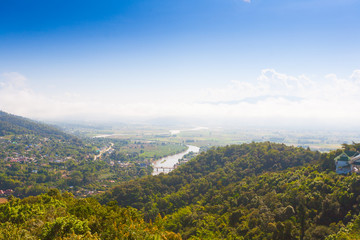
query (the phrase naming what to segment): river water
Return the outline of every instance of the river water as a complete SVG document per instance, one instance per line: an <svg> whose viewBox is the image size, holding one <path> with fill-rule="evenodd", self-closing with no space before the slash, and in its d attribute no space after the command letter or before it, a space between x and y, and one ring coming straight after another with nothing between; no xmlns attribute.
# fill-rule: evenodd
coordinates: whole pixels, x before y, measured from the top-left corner
<svg viewBox="0 0 360 240"><path fill-rule="evenodd" d="M190 145L186 145L188 146L188 149L185 151L184 152L169 156L162 158L154 163L153 164L154 172L153 170L153 175L156 175L162 172L165 173L167 173L171 171L172 170L166 169L161 169L161 167L170 168L174 167L175 164L179 162L177 161L183 157L183 156L192 151L192 152L197 153L199 152L200 148L195 146Z"/></svg>

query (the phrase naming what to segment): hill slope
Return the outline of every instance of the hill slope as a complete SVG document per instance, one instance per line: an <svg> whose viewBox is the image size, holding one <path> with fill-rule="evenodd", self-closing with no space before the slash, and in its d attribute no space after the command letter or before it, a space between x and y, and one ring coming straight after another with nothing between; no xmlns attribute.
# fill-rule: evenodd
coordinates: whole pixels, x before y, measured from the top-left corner
<svg viewBox="0 0 360 240"><path fill-rule="evenodd" d="M10 135L29 134L33 134L44 137L55 136L64 138L71 138L71 136L63 132L59 129L53 126L52 126L38 122L22 117L10 114L0 111L0 136Z"/></svg>
<svg viewBox="0 0 360 240"><path fill-rule="evenodd" d="M167 175L151 176L121 185L104 195L103 201L117 200L120 205L125 206L129 205L139 209L143 208L145 204L153 200L151 196L164 196L168 194L173 194L179 191L186 191L191 195L183 199L174 200L172 204L178 207L195 202L199 196L210 190L218 189L240 180L248 176L254 176L269 171L277 171L296 166L300 166L304 164L317 161L320 157L319 153L301 148L289 147L283 144L267 143L254 143L214 148L207 151L201 154L189 162L185 165L181 166ZM169 207L164 212L169 213Z"/></svg>
<svg viewBox="0 0 360 240"><path fill-rule="evenodd" d="M331 171L333 167L333 157L341 151L323 154L304 149L265 142L267 143L254 143L214 148L204 153L167 175L151 176L124 184L116 187L102 196L103 203L114 199L122 206L132 205L144 212L146 220L154 219L159 213L167 219L165 225L167 230L182 234L183 239L323 239L330 234L334 234L359 214L360 198L360 176L356 175L344 176L338 175ZM347 147L359 147L355 144Z"/></svg>
<svg viewBox="0 0 360 240"><path fill-rule="evenodd" d="M154 223L145 223L142 216L136 209L128 208L121 208L112 204L105 206L101 205L93 199L75 199L72 194L66 192L62 194L56 189L52 189L47 194L43 194L35 197L29 197L21 200L11 197L9 202L4 204L0 204L0 239L42 239L46 240L55 239L79 239L94 240L107 239L111 240L116 239L166 239L171 240L182 239L179 235L164 230L162 218L158 218Z"/></svg>

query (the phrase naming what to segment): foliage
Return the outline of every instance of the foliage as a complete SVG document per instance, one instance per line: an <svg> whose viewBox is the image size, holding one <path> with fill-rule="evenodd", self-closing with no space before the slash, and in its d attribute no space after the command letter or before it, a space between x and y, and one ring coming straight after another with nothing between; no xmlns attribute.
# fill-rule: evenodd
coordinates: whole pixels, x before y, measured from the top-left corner
<svg viewBox="0 0 360 240"><path fill-rule="evenodd" d="M204 193L218 189L240 180L247 176L255 176L267 171L278 171L290 167L302 165L306 163L318 161L320 153L310 151L302 148L289 147L282 144L267 143L254 143L213 148L201 154L186 164L181 166L167 175L151 176L121 184L105 194L102 198L102 202L106 202L112 200L116 200L122 206L126 206L130 205L139 209L144 209L148 214L150 219L153 219L157 210L162 214L171 212L175 209L198 201ZM149 209L149 203L153 202L152 206L158 206L157 209ZM160 198L168 194L173 194L165 199Z"/></svg>
<svg viewBox="0 0 360 240"><path fill-rule="evenodd" d="M57 137L69 139L77 139L69 134L66 134L56 127L43 124L23 117L17 116L0 111L0 136L12 135L27 134L35 134L39 136L46 137L56 136Z"/></svg>
<svg viewBox="0 0 360 240"><path fill-rule="evenodd" d="M184 145L176 144L107 139L79 139L64 133L54 127L0 112L0 137L0 167L0 188L5 189L15 189L14 194L23 200L10 196L7 202L0 205L0 239L180 239L180 235L187 239L360 239L360 175L341 176L334 173L335 165L333 158L340 154L341 150L321 154L307 149L266 142L216 147L209 149L167 175L145 176L151 174L150 157L154 159L183 149ZM53 187L63 190L70 190L80 197L85 191L94 192L119 184L98 198L103 205L93 198L77 199L69 192L61 192ZM360 143L343 144L343 150L360 151ZM101 158L93 158L103 148Z"/></svg>
<svg viewBox="0 0 360 240"><path fill-rule="evenodd" d="M360 177L356 175L340 176L330 170L334 167L329 163L340 151L322 154L301 148L289 147L282 144L267 143L254 143L214 148L204 153L167 175L151 176L129 182L116 187L102 196L102 202L116 200L122 206L133 206L143 211L146 219L150 220L155 218L159 213L167 219L165 225L168 230L180 233L184 239L323 239L327 236L335 233L359 213L360 195Z"/></svg>
<svg viewBox="0 0 360 240"><path fill-rule="evenodd" d="M156 155L158 157L179 151L185 147L184 145L152 142L148 143L118 139L94 138L79 138L65 133L54 127L17 116L8 114L0 111L0 136L7 135L0 138L0 190L11 190L16 197L23 197L41 194L46 192L53 187L73 192L76 196L87 196L103 191L119 183L151 174L152 170L150 159L144 158L144 154ZM94 157L102 150L101 157Z"/></svg>
<svg viewBox="0 0 360 240"><path fill-rule="evenodd" d="M132 208L121 208L113 204L101 205L95 200L91 198L85 199L75 199L72 194L66 192L62 194L57 190L53 189L49 193L40 195L35 197L28 197L21 200L16 198L11 198L8 203L0 205L0 238L3 239L66 239L175 239L181 239L181 237L177 234L164 230L164 220L160 216L152 223L148 223L144 222L142 215L136 210Z"/></svg>
<svg viewBox="0 0 360 240"><path fill-rule="evenodd" d="M328 235L330 236L326 237L326 240L351 240L360 239L360 216L357 216L354 220L349 223L348 223L346 227L342 227L336 234Z"/></svg>

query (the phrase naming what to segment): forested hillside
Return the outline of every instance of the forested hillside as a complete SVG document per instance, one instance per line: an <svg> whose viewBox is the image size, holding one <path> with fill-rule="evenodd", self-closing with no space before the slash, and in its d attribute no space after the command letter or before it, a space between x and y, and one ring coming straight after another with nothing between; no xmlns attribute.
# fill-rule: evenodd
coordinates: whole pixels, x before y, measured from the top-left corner
<svg viewBox="0 0 360 240"><path fill-rule="evenodd" d="M143 164L145 160L132 152L124 153L122 148L131 144L131 141L124 140L97 138L80 138L66 133L55 127L17 116L5 113L0 111L0 196L7 196L11 194L17 197L23 197L45 193L52 188L57 188L64 191L69 191L78 196L92 195L105 190L119 182L140 177L151 173L152 169L149 165ZM122 159L114 159L113 155L126 156ZM102 149L103 155L99 154Z"/></svg>
<svg viewBox="0 0 360 240"><path fill-rule="evenodd" d="M59 129L55 127L18 116L13 115L0 111L0 190L10 192L15 195L21 197L43 193L48 191L50 187L56 187L69 190L67 186L77 186L79 181L79 177L75 178L75 173L67 170L80 170L80 163L82 163L82 173L76 175L83 176L84 173L89 172L87 175L83 185L88 184L93 177L88 167L83 166L88 160L93 158L95 148L90 144L85 143L84 140L63 132ZM66 177L72 173L74 177Z"/></svg>
<svg viewBox="0 0 360 240"><path fill-rule="evenodd" d="M171 240L182 239L179 235L164 230L164 220L159 217L152 223L145 223L142 216L136 209L130 208L121 208L111 203L102 206L95 200L91 198L83 199L75 199L72 194L65 192L61 194L58 190L54 189L47 193L34 197L29 197L22 199L11 198L8 203L0 205L0 239L41 239L45 240L58 239L82 239L86 240L115 239L166 239Z"/></svg>
<svg viewBox="0 0 360 240"><path fill-rule="evenodd" d="M0 112L0 166L0 190L6 190L9 201L0 205L0 238L21 239L205 239L360 239L360 175L336 175L334 159L342 150L322 154L308 149L269 142L213 147L166 175L144 176L151 173L151 169L136 151L145 151L144 143L133 143L129 140L101 139L82 139L66 134L55 128L23 118ZM70 190L78 197L97 193L92 189L104 190L109 189L110 183L117 186L94 198L75 199ZM360 151L360 144L343 144L343 150ZM93 158L100 149L109 149L109 153L100 160ZM24 199L13 198L8 192ZM165 149L167 144L161 144ZM39 196L23 198L32 195Z"/></svg>
<svg viewBox="0 0 360 240"><path fill-rule="evenodd" d="M301 148L289 147L283 144L266 143L254 143L213 148L201 154L191 161L175 170L167 175L151 176L140 179L136 181L131 181L118 186L103 196L103 201L116 200L122 206L126 206L130 205L139 209L145 208L151 218L157 215L157 210L152 209L150 214L147 208L149 202L156 201L161 197L171 194L172 197L168 197L172 207L168 207L158 208L160 213L170 213L176 208L184 206L198 201L201 196L208 191L219 189L243 179L245 177L249 177L259 175L264 172L275 171L279 171L290 167L299 166L309 163L314 163L320 159L320 153Z"/></svg>
<svg viewBox="0 0 360 240"><path fill-rule="evenodd" d="M74 138L70 135L66 134L56 127L44 124L22 117L10 114L0 111L0 136L26 134L33 134L38 136L45 137L55 136L63 138Z"/></svg>
<svg viewBox="0 0 360 240"><path fill-rule="evenodd" d="M266 173L256 177L247 177L240 181L217 190L206 192L197 202L181 208L168 216L167 229L182 233L182 237L198 236L203 239L220 238L238 238L235 236L242 236L246 239L296 239L300 238L309 239L322 239L329 234L334 233L341 227L359 213L359 193L360 179L356 176L339 176L333 173L329 174L325 172L319 173L316 168L308 166L276 173Z"/></svg>
<svg viewBox="0 0 360 240"><path fill-rule="evenodd" d="M167 230L182 234L183 239L324 239L333 233L332 239L338 239L336 233L359 214L360 194L360 177L356 175L346 176L337 175L332 171L334 167L333 158L339 151L328 154L322 154L301 148L289 147L282 144L276 144L268 143L254 143L215 148L203 153L185 165L167 175L147 177L118 186L102 197L103 203L114 199L122 206L133 206L143 211L147 220L154 219L159 213L167 219L165 225ZM357 145L347 145L343 147L351 148L358 147ZM354 233L354 227L350 227Z"/></svg>

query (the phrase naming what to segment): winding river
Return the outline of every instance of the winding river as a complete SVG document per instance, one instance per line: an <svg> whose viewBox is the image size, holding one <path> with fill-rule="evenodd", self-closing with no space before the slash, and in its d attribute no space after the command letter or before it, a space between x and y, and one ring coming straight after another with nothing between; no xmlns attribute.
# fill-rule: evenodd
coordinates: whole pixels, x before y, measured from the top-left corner
<svg viewBox="0 0 360 240"><path fill-rule="evenodd" d="M153 164L154 172L153 170L153 175L156 175L162 172L165 173L166 173L170 172L176 163L178 163L178 160L182 158L183 156L192 151L192 152L197 153L199 152L200 148L195 146L190 145L186 145L188 146L188 149L185 151L184 152L169 156L162 158L154 163Z"/></svg>

